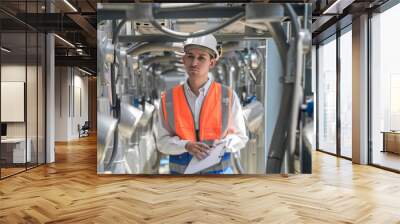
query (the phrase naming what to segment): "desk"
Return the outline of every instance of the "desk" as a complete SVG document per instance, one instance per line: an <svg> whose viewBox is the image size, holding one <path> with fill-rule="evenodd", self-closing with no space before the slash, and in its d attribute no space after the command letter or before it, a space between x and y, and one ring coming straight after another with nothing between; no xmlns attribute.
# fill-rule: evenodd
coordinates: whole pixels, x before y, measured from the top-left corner
<svg viewBox="0 0 400 224"><path fill-rule="evenodd" d="M31 143L32 143L30 138L27 138L27 146L26 155L25 152L25 138L8 138L4 139L1 139L1 153L2 159L6 159L6 163L20 163L31 162ZM24 160L27 158L27 161Z"/></svg>
<svg viewBox="0 0 400 224"><path fill-rule="evenodd" d="M400 154L400 131L394 132L390 131L388 132L382 132L383 134L383 152L390 152L398 154Z"/></svg>

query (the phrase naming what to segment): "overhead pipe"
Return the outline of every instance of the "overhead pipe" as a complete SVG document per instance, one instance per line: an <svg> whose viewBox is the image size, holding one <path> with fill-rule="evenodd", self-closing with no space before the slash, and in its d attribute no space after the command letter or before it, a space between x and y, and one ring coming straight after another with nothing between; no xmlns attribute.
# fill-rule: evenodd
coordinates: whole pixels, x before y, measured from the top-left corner
<svg viewBox="0 0 400 224"><path fill-rule="evenodd" d="M239 20L245 16L245 12L241 12L231 18L223 23L220 24L216 26L203 31L190 32L190 33L181 32L169 29L160 25L157 21L153 20L150 21L152 25L160 31L167 35L171 37L182 39L184 39L198 37L213 33L228 26L233 23Z"/></svg>
<svg viewBox="0 0 400 224"><path fill-rule="evenodd" d="M254 23L245 22L241 21L238 22L246 26L257 29L264 31L269 31L269 29L266 25Z"/></svg>
<svg viewBox="0 0 400 224"><path fill-rule="evenodd" d="M287 59L287 54L289 47L288 43L286 41L286 34L280 22L266 22L265 24L268 28L268 29L272 36L277 46L279 55L280 55L283 68L285 68L285 64L284 64Z"/></svg>
<svg viewBox="0 0 400 224"><path fill-rule="evenodd" d="M129 54L135 56L145 53L149 52L153 52L172 51L178 51L182 52L183 50L183 43L174 43L170 44L160 43L148 43L138 46L137 48L131 49L129 52L127 49L127 54Z"/></svg>
<svg viewBox="0 0 400 224"><path fill-rule="evenodd" d="M143 62L143 65L148 66L154 63L158 63L171 62L180 61L180 59L178 57L170 55L166 56L156 56L148 59Z"/></svg>
<svg viewBox="0 0 400 224"><path fill-rule="evenodd" d="M161 3L160 6L161 9L166 9L174 11L180 9L178 10L193 9L197 9L197 8L210 5L211 4L205 3L180 3L176 4L172 3Z"/></svg>
<svg viewBox="0 0 400 224"><path fill-rule="evenodd" d="M118 43L118 40L119 34L121 31L123 26L126 24L127 20L126 18L122 20L118 25L114 31L113 30L112 44L114 44Z"/></svg>

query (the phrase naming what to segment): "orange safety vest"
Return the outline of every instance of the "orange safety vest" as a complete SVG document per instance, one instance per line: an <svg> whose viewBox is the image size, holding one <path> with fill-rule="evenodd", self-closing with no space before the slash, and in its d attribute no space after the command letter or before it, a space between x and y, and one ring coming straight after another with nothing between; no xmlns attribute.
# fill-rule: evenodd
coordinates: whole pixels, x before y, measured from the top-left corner
<svg viewBox="0 0 400 224"><path fill-rule="evenodd" d="M181 139L195 142L197 141L212 145L214 140L221 139L233 131L228 128L231 114L232 102L232 91L230 88L213 81L210 86L201 108L199 122L199 130L196 132L195 125L194 116L191 110L185 95L184 85L179 85L163 93L161 98L162 104L162 111L164 124L167 128ZM192 156L187 153L185 153L177 156L170 156L170 168L173 173L183 173ZM208 169L207 173L210 171L222 170L231 165L223 164L224 159L222 159L221 164L217 164L217 166ZM171 169L171 163L173 168L177 163L180 167L176 169ZM227 154L223 156L226 159L231 156ZM179 160L186 160L183 162Z"/></svg>

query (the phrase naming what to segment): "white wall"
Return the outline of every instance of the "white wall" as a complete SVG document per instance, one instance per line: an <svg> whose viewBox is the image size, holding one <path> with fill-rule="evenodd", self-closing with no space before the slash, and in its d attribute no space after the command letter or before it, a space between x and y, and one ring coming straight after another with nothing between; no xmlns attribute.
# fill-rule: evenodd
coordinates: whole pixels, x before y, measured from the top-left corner
<svg viewBox="0 0 400 224"><path fill-rule="evenodd" d="M25 77L26 73L25 69L26 69L25 65L2 65L1 68L2 69L1 73L1 77L2 81L20 81L25 82Z"/></svg>
<svg viewBox="0 0 400 224"><path fill-rule="evenodd" d="M70 104L74 106L71 111L72 111L72 115L73 119L71 121L71 125L72 129L70 134L74 137L72 138L77 138L79 133L77 128L78 124L83 125L85 121L88 121L88 78L86 77L80 76L83 74L78 70L74 70L74 84L73 82L74 89L74 93L73 91L74 96L70 96L74 99L74 102Z"/></svg>
<svg viewBox="0 0 400 224"><path fill-rule="evenodd" d="M55 108L56 131L55 136L55 141L67 141L79 138L78 137L78 124L83 125L88 119L88 78L83 76L84 74L72 67L56 67L56 75ZM81 113L80 110L80 105L81 107Z"/></svg>
<svg viewBox="0 0 400 224"><path fill-rule="evenodd" d="M1 81L18 81L25 82L26 67L21 65L2 65L1 68ZM7 126L7 136L10 137L24 137L25 135L25 122L9 122ZM5 110L8 108L1 108L1 110Z"/></svg>
<svg viewBox="0 0 400 224"><path fill-rule="evenodd" d="M69 115L68 112L68 102L69 98L68 93L69 80L68 69L67 67L56 67L55 70L55 141L68 141L68 135L67 124Z"/></svg>
<svg viewBox="0 0 400 224"><path fill-rule="evenodd" d="M79 116L81 122L87 121L88 119L88 77L83 77L79 75L75 75L75 86L81 88L81 93L82 99L81 97L82 103L82 116Z"/></svg>

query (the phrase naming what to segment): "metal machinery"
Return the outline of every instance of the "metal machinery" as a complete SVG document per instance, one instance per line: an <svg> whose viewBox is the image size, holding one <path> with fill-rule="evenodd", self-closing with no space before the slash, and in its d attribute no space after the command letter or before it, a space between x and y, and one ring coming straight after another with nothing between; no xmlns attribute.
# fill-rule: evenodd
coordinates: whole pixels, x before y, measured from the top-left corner
<svg viewBox="0 0 400 224"><path fill-rule="evenodd" d="M249 138L247 146L234 156L233 163L237 173L285 173L310 172L311 166L310 147L302 147L304 117L304 76L308 72L310 40L311 4L250 3L246 4L231 3L149 4L145 3L131 4L113 4L98 4L98 7L98 152L98 173L120 173L147 174L168 173L168 166L166 156L159 153L156 146L157 123L160 93L164 90L184 81L186 77L181 60L183 53L183 42L186 38L213 33L216 37L222 50L222 55L217 65L210 73L210 77L233 88L239 97L243 107ZM267 76L277 77L278 92L278 105L270 105L267 94ZM266 130L267 112L271 108L276 110L273 128ZM271 67L279 67L282 74L268 74L268 63L269 59L277 61ZM272 49L272 45L276 46L276 57L268 58ZM272 139L266 139L266 131L271 133Z"/></svg>

